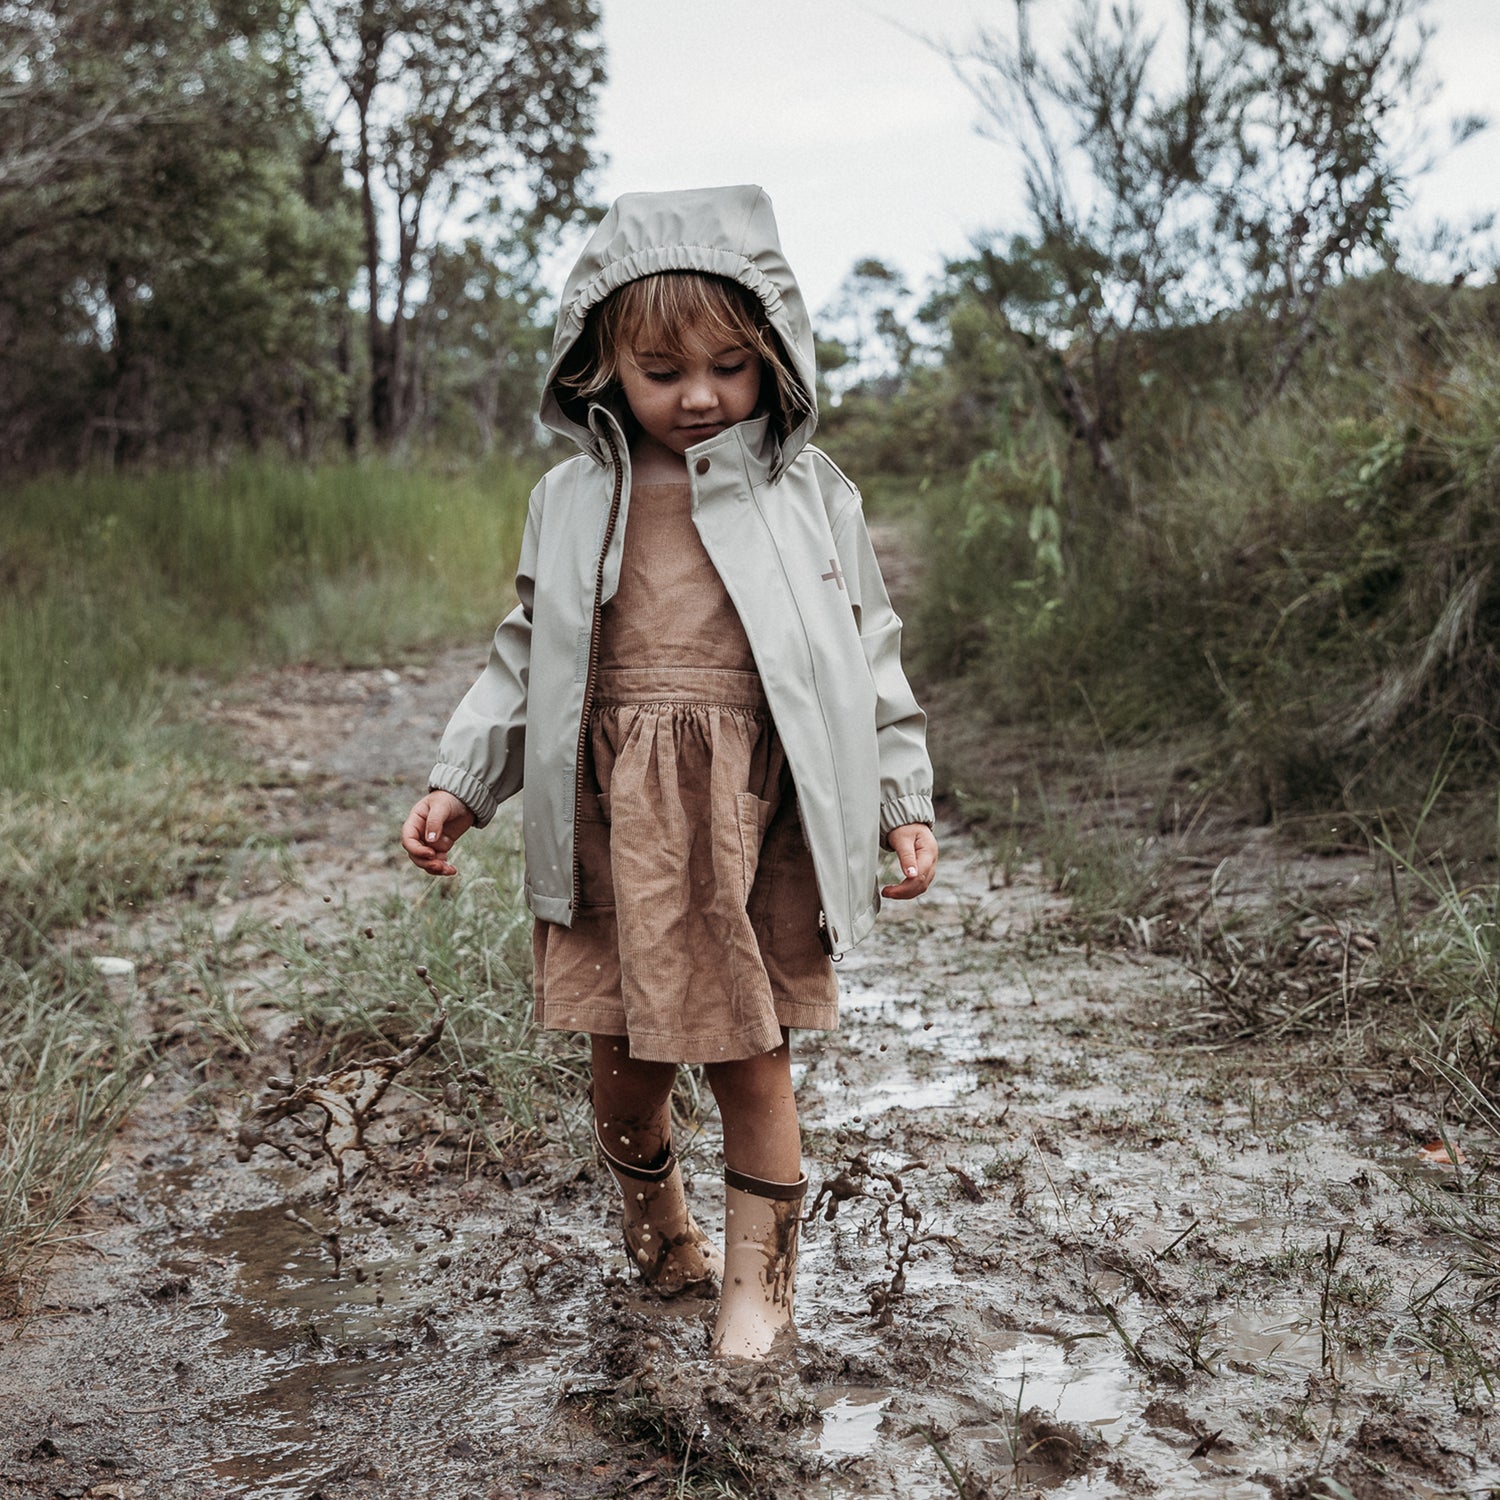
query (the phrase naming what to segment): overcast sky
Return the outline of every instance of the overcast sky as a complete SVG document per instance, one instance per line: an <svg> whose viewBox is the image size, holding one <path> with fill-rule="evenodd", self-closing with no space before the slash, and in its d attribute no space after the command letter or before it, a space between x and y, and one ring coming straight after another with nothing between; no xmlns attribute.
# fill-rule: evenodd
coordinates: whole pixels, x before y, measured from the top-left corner
<svg viewBox="0 0 1500 1500"><path fill-rule="evenodd" d="M1003 25L1014 12L1008 0L771 0L602 0L610 79L601 98L599 144L610 159L597 184L602 201L626 191L753 181L767 187L777 208L785 249L814 309L824 305L855 258L873 255L894 263L919 282L986 229L1022 227L1014 152L978 135L979 109L943 58L900 27L960 44L986 19ZM1433 119L1488 109L1500 68L1500 0L1430 0L1426 13L1438 30L1430 52L1431 70L1443 85ZM1500 205L1500 129L1490 129L1417 186L1416 213L1461 216ZM1176 0L1141 0L1147 16L1176 14ZM1047 12L1061 12L1060 0L1048 0Z"/></svg>

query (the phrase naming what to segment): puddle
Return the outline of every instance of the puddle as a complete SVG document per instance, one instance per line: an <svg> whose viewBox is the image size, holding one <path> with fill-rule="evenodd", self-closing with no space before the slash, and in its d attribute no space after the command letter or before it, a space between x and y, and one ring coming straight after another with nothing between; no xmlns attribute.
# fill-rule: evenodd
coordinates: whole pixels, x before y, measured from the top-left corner
<svg viewBox="0 0 1500 1500"><path fill-rule="evenodd" d="M1018 1412L1035 1406L1063 1421L1092 1426L1108 1439L1115 1426L1138 1416L1148 1400L1122 1357L1100 1357L1099 1348L1109 1349L1095 1334L1107 1331L1101 1320L1100 1327L1078 1330L1082 1340L1073 1349L1094 1351L1092 1356L1070 1358L1066 1342L1021 1333L993 1335L984 1341L996 1351L986 1380L994 1387L1004 1409Z"/></svg>
<svg viewBox="0 0 1500 1500"><path fill-rule="evenodd" d="M219 1404L207 1417L237 1451L206 1466L238 1500L306 1500L310 1485L331 1477L356 1478L369 1467L369 1451L343 1437L352 1401L378 1410L380 1427L401 1437L381 1444L381 1467L392 1472L391 1459L407 1471L436 1462L457 1443L514 1425L519 1411L549 1408L560 1390L577 1343L557 1341L547 1356L495 1374L482 1390L471 1389L450 1400L449 1422L434 1422L430 1383L420 1375L424 1354L345 1365L301 1366L245 1397Z"/></svg>
<svg viewBox="0 0 1500 1500"><path fill-rule="evenodd" d="M541 1354L533 1341L506 1358L512 1338L500 1328L504 1304L454 1280L473 1263L474 1280L482 1282L493 1235L421 1226L359 1226L344 1233L346 1254L338 1273L319 1235L317 1209L299 1209L305 1224L288 1218L285 1204L225 1213L204 1233L175 1241L176 1265L196 1258L225 1266L232 1278L229 1292L217 1300L203 1336L217 1362L221 1388L197 1414L210 1436L206 1470L240 1500L299 1500L332 1474L358 1475L369 1455L342 1433L355 1406L367 1406L383 1428L400 1431L399 1462L412 1465L440 1457L462 1435L513 1426L519 1410L546 1410L560 1393L581 1338L566 1327L580 1318L581 1292L573 1283L558 1297ZM431 1421L432 1365L456 1357L480 1373L453 1386L449 1425ZM201 1317L206 1304L195 1300L186 1316Z"/></svg>
<svg viewBox="0 0 1500 1500"><path fill-rule="evenodd" d="M919 1079L911 1076L905 1068L892 1068L894 1074L866 1084L856 1092L835 1080L816 1082L821 1108L814 1114L807 1110L807 1117L823 1127L835 1127L852 1123L862 1123L887 1111L898 1109L915 1111L954 1106L979 1086L978 1074L970 1070L954 1069L931 1078Z"/></svg>
<svg viewBox="0 0 1500 1500"><path fill-rule="evenodd" d="M1355 1330L1335 1322L1326 1333L1320 1321L1316 1296L1295 1306L1293 1310L1241 1305L1213 1323L1206 1345L1213 1366L1260 1373L1317 1374L1330 1366L1344 1378L1357 1368L1375 1385L1394 1389L1415 1382L1420 1376L1411 1356L1390 1350L1363 1350L1351 1347L1345 1337Z"/></svg>
<svg viewBox="0 0 1500 1500"><path fill-rule="evenodd" d="M285 1204L228 1213L206 1234L184 1244L203 1253L228 1260L234 1271L233 1295L223 1304L223 1321L217 1336L225 1353L279 1354L300 1343L329 1342L367 1352L409 1316L414 1290L422 1277L424 1254L415 1248L420 1243L433 1255L451 1256L462 1248L461 1237L433 1249L441 1234L385 1229L378 1231L384 1254L346 1255L339 1273L315 1230L324 1227L313 1209L303 1215L314 1228L288 1218ZM374 1236L346 1234L345 1241L370 1241Z"/></svg>
<svg viewBox="0 0 1500 1500"><path fill-rule="evenodd" d="M820 1394L817 1402L822 1409L821 1425L816 1444L816 1452L827 1459L868 1454L876 1447L884 1412L893 1397L891 1391L864 1387L834 1387Z"/></svg>
<svg viewBox="0 0 1500 1500"><path fill-rule="evenodd" d="M836 1074L828 1075L815 1071L810 1077L794 1056L793 1077L799 1100L807 1097L809 1083L819 1103L802 1105L804 1112L820 1126L833 1127L857 1123L892 1110L922 1111L955 1106L982 1085L979 1070L954 1064L953 1059L973 1057L984 1050L971 1014L962 1008L947 1012L914 1003L907 991L890 989L879 983L865 985L857 979L844 985L840 1000L841 1010L858 1013L860 1020L869 1024L887 1024L899 1030L892 1043L881 1043L855 1086Z"/></svg>

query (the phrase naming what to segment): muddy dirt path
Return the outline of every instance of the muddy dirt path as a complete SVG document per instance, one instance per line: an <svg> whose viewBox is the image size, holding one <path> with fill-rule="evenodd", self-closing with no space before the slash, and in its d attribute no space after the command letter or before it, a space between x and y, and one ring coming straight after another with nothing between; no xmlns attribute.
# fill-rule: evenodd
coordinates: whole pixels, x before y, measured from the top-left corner
<svg viewBox="0 0 1500 1500"><path fill-rule="evenodd" d="M421 1177L366 1178L344 1204L340 1262L330 1255L328 1181L262 1153L236 1161L232 1136L252 1093L232 1080L163 1067L25 1321L0 1330L0 1495L271 1500L723 1494L943 1496L1404 1497L1490 1494L1500 1480L1500 1439L1486 1382L1498 1361L1494 1326L1474 1319L1447 1246L1396 1182L1432 1122L1348 1077L1307 1078L1278 1051L1211 1052L1160 1045L1168 1024L1194 1003L1195 981L1172 960L1074 942L1038 869L1022 864L1007 885L963 834L947 830L941 885L918 906L888 910L875 936L844 962L842 1030L798 1041L799 1098L817 1210L804 1229L797 1350L766 1369L721 1368L706 1360L708 1303L652 1304L628 1281L610 1220L610 1181L564 1134L478 1168L438 1150ZM315 925L323 908L421 884L395 852L392 833L413 792L391 769L424 769L437 727L478 663L462 650L415 671L267 673L206 708L261 764L267 821L292 852L287 870L261 868L222 890L209 912L221 931L247 910ZM139 1003L173 980L152 958L161 929L149 922L79 940L136 959ZM718 1231L716 1123L710 1111L686 1161L699 1218ZM418 1132L432 1123L397 1086L387 1106ZM263 1077L275 1054L269 1031L247 1077Z"/></svg>

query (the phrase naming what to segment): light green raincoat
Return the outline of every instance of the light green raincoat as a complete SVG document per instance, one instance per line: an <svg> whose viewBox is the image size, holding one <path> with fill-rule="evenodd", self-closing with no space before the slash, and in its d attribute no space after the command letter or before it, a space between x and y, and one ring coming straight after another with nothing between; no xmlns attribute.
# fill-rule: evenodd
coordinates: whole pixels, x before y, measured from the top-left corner
<svg viewBox="0 0 1500 1500"><path fill-rule="evenodd" d="M599 611L617 589L630 495L629 445L617 416L598 404L583 412L561 400L554 381L590 310L629 280L664 271L704 271L737 282L759 297L813 406L814 338L799 289L783 257L769 199L755 186L622 196L589 240L566 285L541 407L545 425L575 442L583 453L549 471L531 495L516 584L519 604L496 631L488 664L446 728L429 785L459 797L482 825L523 786L527 901L538 918L570 926L578 899L573 831L595 672ZM791 771L822 900L827 946L836 957L868 933L879 907L879 843L896 826L933 820L931 767L925 748L925 719L907 684L899 659L900 622L892 610L867 533L858 492L825 454L807 444L816 424L815 412L781 440L764 414L726 430L687 451L694 523L744 625Z"/></svg>

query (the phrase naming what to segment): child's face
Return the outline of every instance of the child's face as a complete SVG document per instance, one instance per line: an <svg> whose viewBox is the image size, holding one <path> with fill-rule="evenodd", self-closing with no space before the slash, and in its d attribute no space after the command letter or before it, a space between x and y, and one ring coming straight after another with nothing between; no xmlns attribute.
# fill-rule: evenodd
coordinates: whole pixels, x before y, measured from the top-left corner
<svg viewBox="0 0 1500 1500"><path fill-rule="evenodd" d="M638 345L628 349L617 370L625 398L646 439L681 457L689 447L707 440L753 415L759 404L763 362L753 350L738 344L722 345L689 332L685 355L666 355Z"/></svg>

